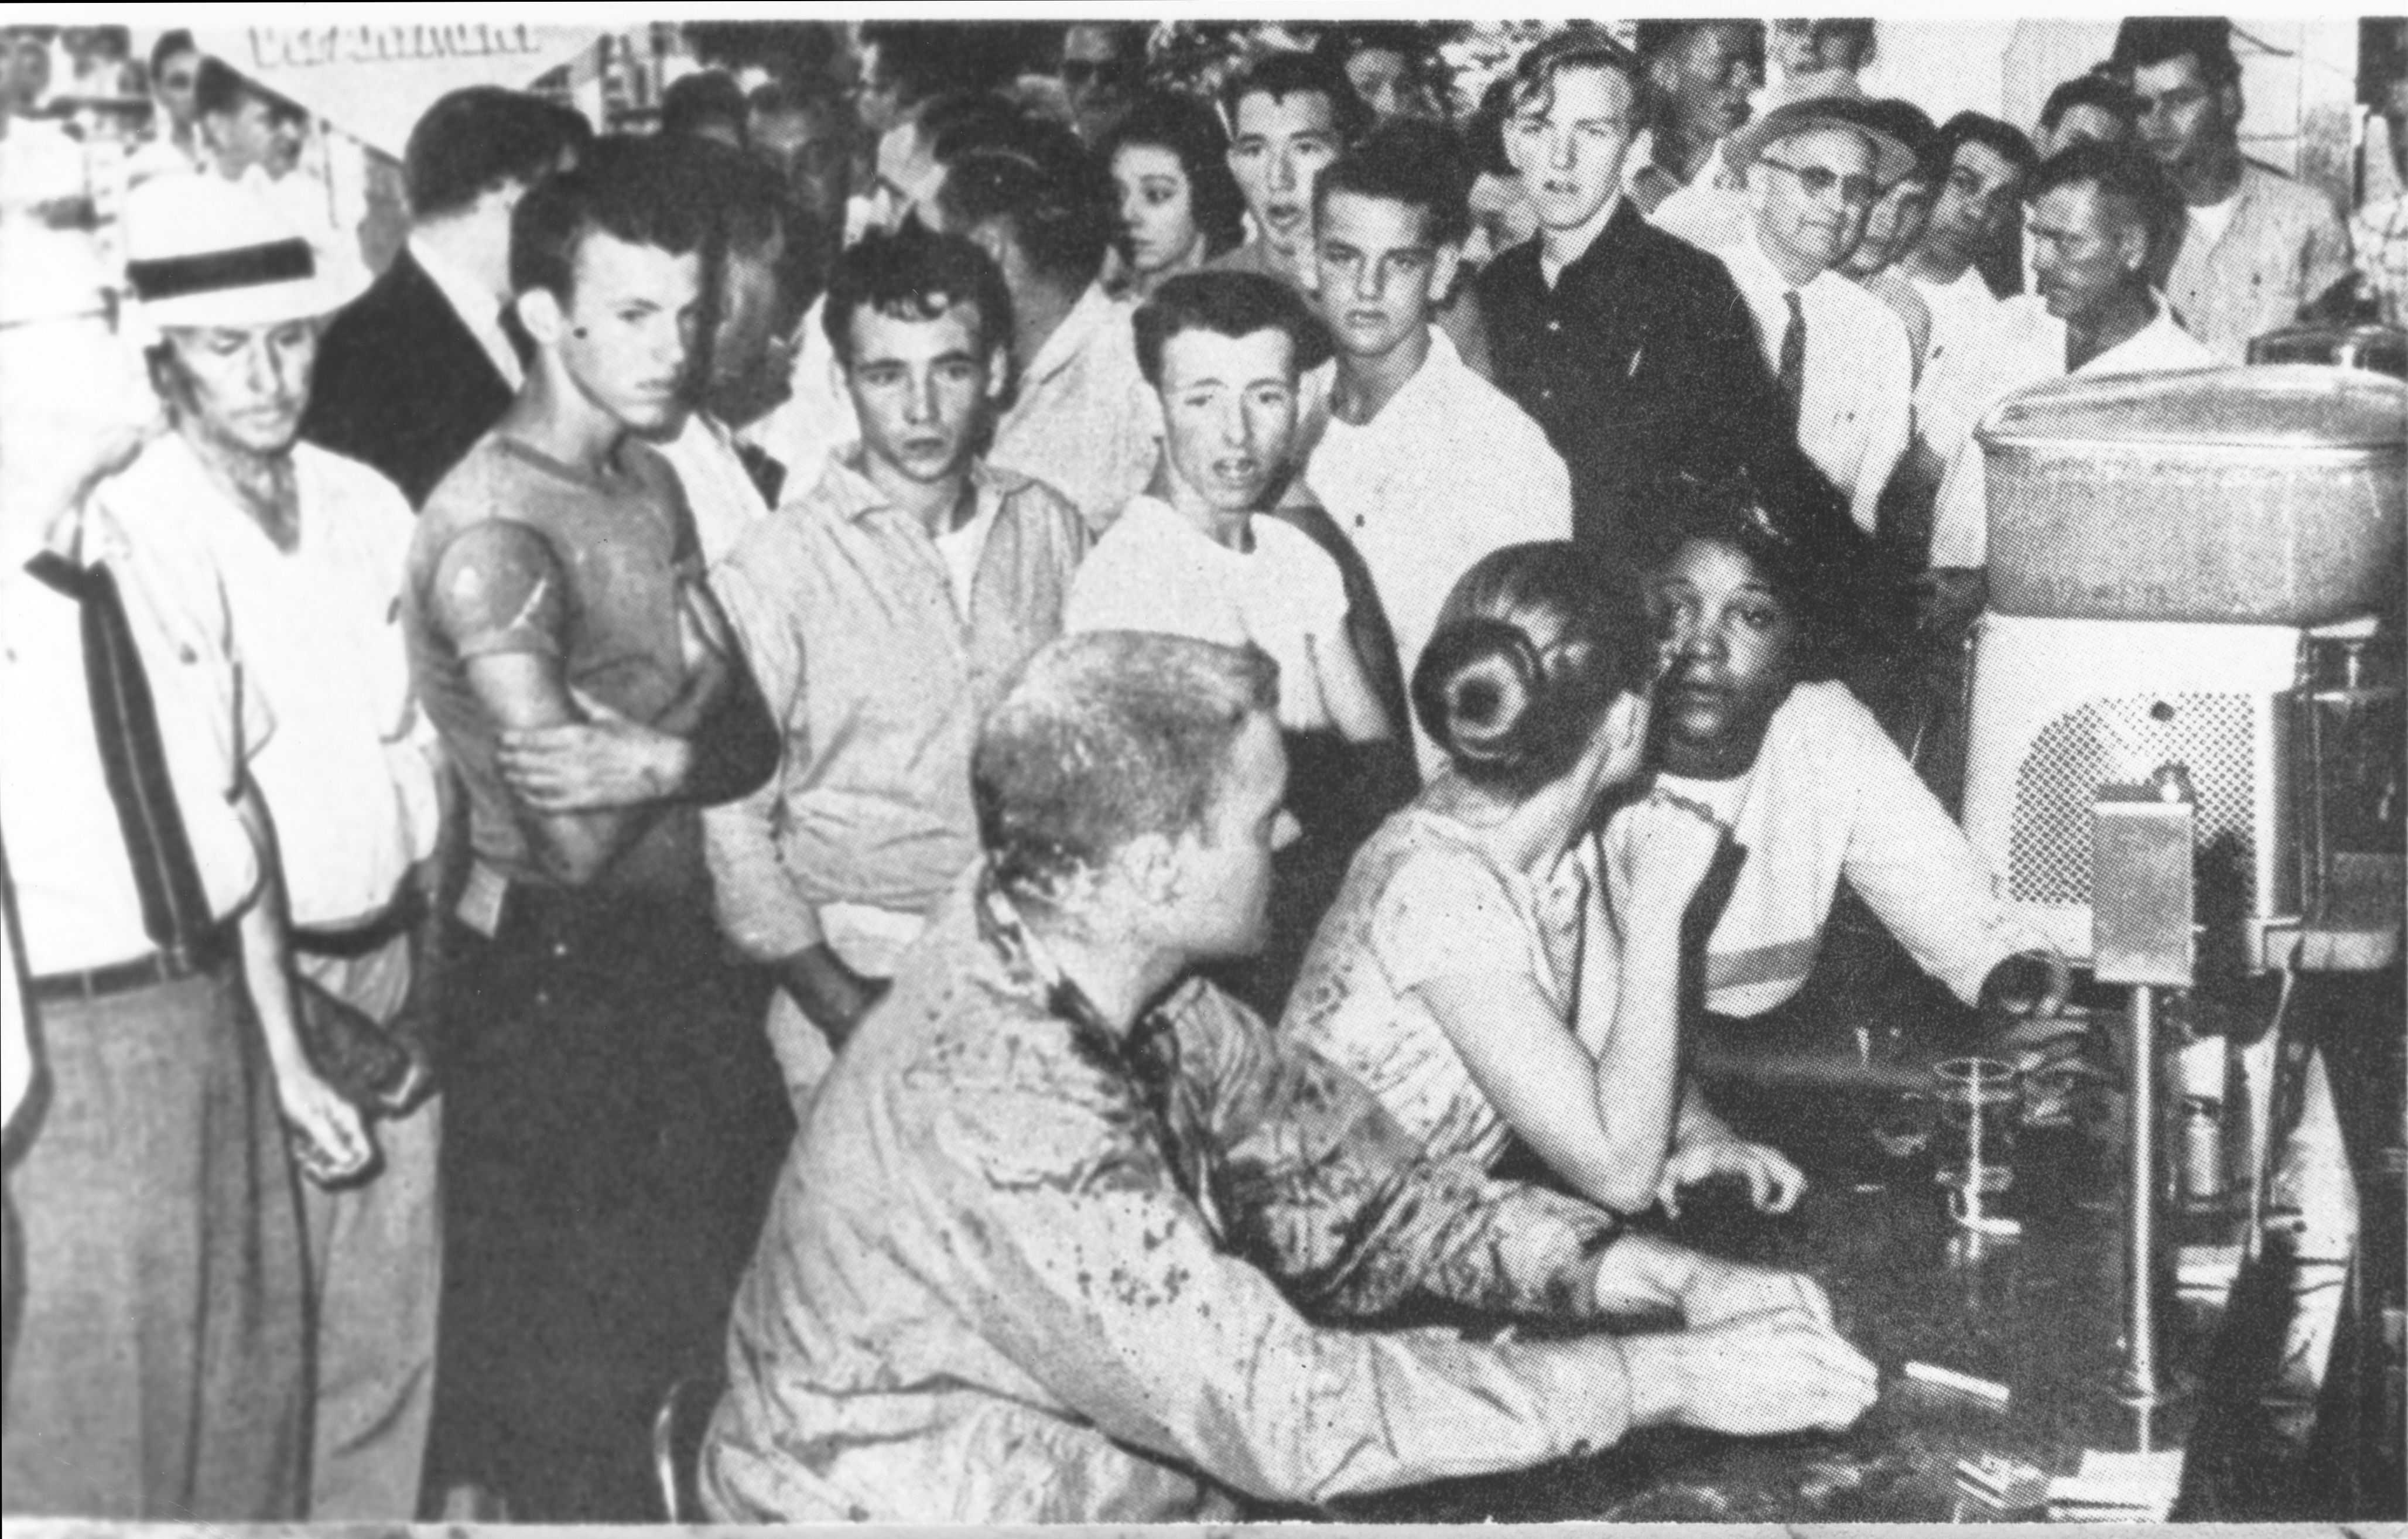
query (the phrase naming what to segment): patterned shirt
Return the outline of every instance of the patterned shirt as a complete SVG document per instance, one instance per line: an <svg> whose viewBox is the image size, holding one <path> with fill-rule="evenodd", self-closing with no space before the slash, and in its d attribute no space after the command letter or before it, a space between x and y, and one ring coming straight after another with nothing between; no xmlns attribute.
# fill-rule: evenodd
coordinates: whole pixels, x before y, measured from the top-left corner
<svg viewBox="0 0 2408 1539"><path fill-rule="evenodd" d="M971 878L953 895L828 1078L782 1174L760 1247L734 1304L728 1387L702 1452L705 1502L717 1521L1159 1521L1229 1516L1235 1494L1291 1503L1537 1463L1613 1442L1627 1428L1627 1388L1611 1343L1474 1343L1454 1330L1337 1330L1307 1316L1372 1316L1418 1294L1503 1315L1594 1317L1594 1267L1615 1221L1592 1205L1424 1158L1357 1083L1310 1055L1283 1049L1256 1016L1200 981L1190 981L1125 1036L1104 1021L1000 895Z"/></svg>

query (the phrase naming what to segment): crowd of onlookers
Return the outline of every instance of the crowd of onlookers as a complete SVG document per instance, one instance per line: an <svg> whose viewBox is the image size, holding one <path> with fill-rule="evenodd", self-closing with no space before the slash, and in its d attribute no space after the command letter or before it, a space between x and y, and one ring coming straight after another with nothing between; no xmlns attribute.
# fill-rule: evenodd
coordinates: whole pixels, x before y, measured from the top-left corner
<svg viewBox="0 0 2408 1539"><path fill-rule="evenodd" d="M1377 23L1244 49L1195 25L913 23L691 23L698 67L613 133L541 93L470 86L430 104L402 155L407 229L338 233L303 156L308 114L170 32L138 69L119 30L9 34L0 87L0 827L9 903L6 1503L11 1512L216 1520L606 1515L540 1494L581 1416L632 1447L672 1380L725 1375L698 1478L719 1518L1187 1517L1542 1461L1660 1421L1750 1434L1849 1422L1873 1382L1811 1281L1704 1259L1622 1225L1717 1177L1785 1210L1805 1178L1708 1110L1685 1068L1699 1040L1777 1017L1804 985L1842 881L1986 1030L2031 1028L2064 973L2007 919L1947 806L1945 759L1911 761L1985 584L1984 412L2044 380L2243 363L2252 338L2305 320L2401 319L2408 256L2401 203L2358 211L2243 155L2234 29L2189 17L2135 21L2028 126L1866 95L1873 22L1667 21L1551 31L1461 92L1430 26ZM118 208L95 208L52 47L91 98L156 100ZM1678 1317L1680 1329L1497 1339L1353 1329L1417 1298L1495 1316ZM604 1355L637 1364L633 1398L585 1371ZM2408 86L2384 111L2408 177ZM1496 1173L1511 1143L1546 1172L1527 1186Z"/></svg>

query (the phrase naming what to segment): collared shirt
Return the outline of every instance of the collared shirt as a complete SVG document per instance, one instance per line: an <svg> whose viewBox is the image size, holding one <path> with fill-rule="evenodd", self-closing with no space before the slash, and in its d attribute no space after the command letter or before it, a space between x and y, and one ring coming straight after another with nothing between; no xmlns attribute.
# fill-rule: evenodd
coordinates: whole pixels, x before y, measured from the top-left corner
<svg viewBox="0 0 2408 1539"><path fill-rule="evenodd" d="M1969 1006L1996 963L2038 940L2016 928L1997 899L1986 866L1872 716L1842 683L1798 684L1772 716L1756 763L1737 782L1691 782L1659 774L1657 784L1731 814L1733 839L1746 850L1745 861L1705 949L1707 1008L1734 1017L1758 1015L1794 996L1810 973L1839 883L1842 876L1924 971ZM1629 823L1619 817L1607 825L1605 859L1609 870L1626 865Z"/></svg>
<svg viewBox="0 0 2408 1539"><path fill-rule="evenodd" d="M771 510L737 451L733 433L704 410L690 411L676 437L654 445L676 471L694 521L696 536L706 564L714 568L724 559L746 530Z"/></svg>
<svg viewBox="0 0 2408 1539"><path fill-rule="evenodd" d="M2393 198L2363 207L2351 223L2351 237L2358 267L2376 295L2380 319L2392 326L2408 326L2408 192Z"/></svg>
<svg viewBox="0 0 2408 1539"><path fill-rule="evenodd" d="M893 506L853 458L833 463L818 484L749 530L713 578L786 744L777 774L754 794L705 813L705 837L722 928L748 956L778 961L822 941L821 905L853 902L910 914L927 912L977 853L968 770L977 724L1031 654L1055 636L1088 534L1070 503L1041 482L982 465L971 472L982 516L993 513L967 619L956 603L943 559L919 516Z"/></svg>
<svg viewBox="0 0 2408 1539"><path fill-rule="evenodd" d="M989 462L1045 482L1069 497L1092 531L1100 534L1126 502L1147 487L1159 456L1163 420L1158 396L1140 369L1134 344L1133 304L1110 296L1099 282L1090 285L1020 374L1016 399L996 426Z"/></svg>
<svg viewBox="0 0 2408 1539"><path fill-rule="evenodd" d="M1659 485L1676 469L1715 474L1750 460L1780 419L1779 394L1761 356L1751 314L1727 272L1713 258L1652 225L1626 200L1614 210L1593 243L1550 282L1541 271L1539 239L1500 254L1478 278L1475 290L1492 342L1495 384L1542 426L1571 474L1577 539L1593 554L1642 564L1663 554L1670 533L1660 525Z"/></svg>
<svg viewBox="0 0 2408 1539"><path fill-rule="evenodd" d="M1128 504L1080 571L1064 615L1065 631L1131 629L1171 634L1234 647L1252 643L1270 655L1280 668L1279 720L1284 729L1310 730L1331 725L1320 690L1318 657L1352 644L1345 626L1349 609L1342 573L1336 561L1306 534L1280 519L1257 514L1250 520L1248 549L1226 547L1166 502L1141 496Z"/></svg>
<svg viewBox="0 0 2408 1539"><path fill-rule="evenodd" d="M738 436L767 453L785 467L787 496L816 485L832 461L856 449L860 440L858 423L841 365L824 329L826 297L824 293L804 317L790 379L791 395L767 415L739 430Z"/></svg>
<svg viewBox="0 0 2408 1539"><path fill-rule="evenodd" d="M273 815L291 919L301 926L337 928L377 915L388 907L414 863L433 854L439 830L435 737L412 693L399 605L415 518L397 488L369 467L302 441L292 452L301 524L297 547L287 554L210 479L183 439L172 436L152 445L126 476L146 501L192 520L215 559L242 654L280 709L281 730L256 760L255 775Z"/></svg>
<svg viewBox="0 0 2408 1539"><path fill-rule="evenodd" d="M1978 442L1968 437L1950 464L1936 503L1929 565L1934 568L1979 568L1986 564L1986 458ZM2020 295L2007 302L2005 366L1984 410L2027 385L2066 376L2067 329L2037 295ZM2216 367L2223 361L2178 324L2168 304L2158 295L2154 318L2132 337L2071 371L2078 376L2169 371Z"/></svg>
<svg viewBox="0 0 2408 1539"><path fill-rule="evenodd" d="M1930 316L1929 339L1914 396L1914 431L1941 465L1945 466L1964 443L1984 409L2000 395L2001 371L2017 367L2010 352L2017 339L2009 314L1976 268L1970 266L1955 280L1944 284L1908 275L1906 280L1926 304Z"/></svg>
<svg viewBox="0 0 2408 1539"><path fill-rule="evenodd" d="M2165 289L2182 326L2225 363L2245 363L2247 343L2254 338L2295 323L2301 310L2350 270L2349 236L2329 200L2321 192L2255 163L2243 161L2235 209L2220 238L2207 241L2197 229L2186 229L2172 260Z"/></svg>
<svg viewBox="0 0 2408 1539"><path fill-rule="evenodd" d="M414 232L408 239L408 250L454 310L513 392L524 387L525 369L500 322L502 302L447 258L429 242Z"/></svg>
<svg viewBox="0 0 2408 1539"><path fill-rule="evenodd" d="M1354 1330L1320 1327L1300 1315L1369 1316L1419 1294L1507 1314L1591 1317L1594 1258L1614 1233L1612 1216L1587 1204L1427 1158L1344 1073L1284 1045L1239 1003L1193 981L1125 1038L1101 1019L1001 899L965 883L906 959L896 986L837 1062L788 1160L730 1326L728 1387L701 1454L705 1503L717 1521L1161 1521L1229 1516L1232 1493L1293 1503L1536 1463L1614 1441L1626 1428L1627 1389L1609 1354L1576 1372L1564 1352L1470 1342L1455 1330Z"/></svg>
<svg viewBox="0 0 2408 1539"><path fill-rule="evenodd" d="M1798 444L1849 500L1856 522L1869 533L1876 528L1876 505L1908 443L1913 425L1914 362L1904 327L1890 309L1834 270L1826 269L1803 285L1793 285L1776 269L1754 235L1718 253L1755 315L1767 367L1777 361L1789 322L1787 296L1795 289L1806 320L1805 375L1798 419Z"/></svg>
<svg viewBox="0 0 2408 1539"><path fill-rule="evenodd" d="M1484 554L1508 544L1572 538L1570 474L1541 428L1505 395L1463 364L1451 341L1433 326L1427 359L1370 421L1357 426L1331 414L1305 470L1305 482L1363 556L1396 637L1401 662L1409 673L1436 627L1439 611L1463 573ZM1417 729L1416 745L1426 775L1445 768L1444 755ZM1334 389L1335 362L1324 391Z"/></svg>
<svg viewBox="0 0 2408 1539"><path fill-rule="evenodd" d="M37 976L122 963L153 952L93 730L77 603L13 565L0 572L0 810L29 973ZM229 919L255 895L262 871L259 853L236 807L248 766L272 740L276 721L242 656L216 569L180 503L154 502L137 464L93 493L82 520L80 559L115 574L152 695L177 802L213 914Z"/></svg>
<svg viewBox="0 0 2408 1539"><path fill-rule="evenodd" d="M1919 384L1932 338L1933 317L1928 304L1911 280L1893 266L1855 280L1862 288L1889 306L1906 330Z"/></svg>

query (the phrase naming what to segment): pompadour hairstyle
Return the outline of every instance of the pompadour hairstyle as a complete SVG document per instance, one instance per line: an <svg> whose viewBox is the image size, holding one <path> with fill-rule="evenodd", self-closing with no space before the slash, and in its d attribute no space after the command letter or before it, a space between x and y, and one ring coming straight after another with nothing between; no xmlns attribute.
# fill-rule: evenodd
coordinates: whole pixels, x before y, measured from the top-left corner
<svg viewBox="0 0 2408 1539"><path fill-rule="evenodd" d="M1337 133L1342 144L1351 144L1369 124L1370 115L1341 69L1325 56L1291 49L1268 53L1235 74L1222 88L1222 110L1234 137L1239 123L1239 106L1248 95L1268 94L1276 102L1297 93L1319 93L1330 102Z"/></svg>
<svg viewBox="0 0 2408 1539"><path fill-rule="evenodd" d="M1282 330L1291 338L1293 371L1299 377L1326 361L1332 352L1328 331L1299 295L1285 283L1265 274L1233 271L1205 271L1177 275L1162 283L1134 316L1135 343L1140 368L1149 384L1160 389L1164 351L1170 338L1186 331L1202 331L1227 338L1241 338L1268 330Z"/></svg>
<svg viewBox="0 0 2408 1539"><path fill-rule="evenodd" d="M963 237L938 234L914 221L891 234L873 230L838 257L829 280L824 320L825 332L840 362L853 363L853 317L863 309L908 321L933 321L955 305L968 302L977 308L980 348L988 356L1008 346L1014 326L1011 301L998 267L983 250Z"/></svg>
<svg viewBox="0 0 2408 1539"><path fill-rule="evenodd" d="M597 140L574 170L543 179L519 202L512 215L509 271L514 293L548 290L566 304L572 296L577 253L586 239L597 231L630 244L653 248L679 255L705 252L718 236L722 212L718 182L690 138L615 136Z"/></svg>
<svg viewBox="0 0 2408 1539"><path fill-rule="evenodd" d="M565 152L582 151L593 137L582 117L540 97L494 86L471 86L447 93L436 101L414 125L404 151L405 181L413 217L421 220L458 212L489 190L510 180L532 187L557 169Z"/></svg>
<svg viewBox="0 0 2408 1539"><path fill-rule="evenodd" d="M1332 194L1342 192L1402 204L1422 209L1427 221L1426 234L1434 245L1457 244L1469 237L1471 228L1467 171L1458 137L1443 125L1408 119L1383 124L1325 168L1314 180L1313 204L1316 221Z"/></svg>
<svg viewBox="0 0 2408 1539"><path fill-rule="evenodd" d="M1068 878L1100 868L1135 839L1153 834L1172 840L1205 828L1226 784L1234 744L1251 717L1276 710L1278 667L1265 653L1154 632L1096 631L1061 638L1039 652L982 726L971 765L972 794L982 843L996 879L1012 899L1051 907Z"/></svg>

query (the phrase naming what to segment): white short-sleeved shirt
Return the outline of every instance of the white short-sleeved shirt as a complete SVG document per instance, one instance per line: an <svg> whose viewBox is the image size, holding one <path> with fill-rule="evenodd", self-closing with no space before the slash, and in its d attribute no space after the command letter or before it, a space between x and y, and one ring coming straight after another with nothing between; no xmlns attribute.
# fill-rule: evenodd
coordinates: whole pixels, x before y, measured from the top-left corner
<svg viewBox="0 0 2408 1539"><path fill-rule="evenodd" d="M155 443L125 478L149 511L191 521L217 563L241 654L280 710L281 729L253 767L273 817L291 917L301 926L337 928L382 913L415 863L433 853L440 829L435 733L415 702L400 616L400 598L415 519L400 490L371 467L305 442L294 445L294 463L301 511L299 544L286 553L208 476L180 438Z"/></svg>
<svg viewBox="0 0 2408 1539"><path fill-rule="evenodd" d="M1571 493L1568 468L1534 419L1467 366L1443 332L1432 327L1429 353L1423 366L1369 422L1356 426L1331 414L1305 470L1305 482L1362 555L1395 635L1402 666L1409 678L1456 582L1483 556L1510 544L1572 538ZM1446 769L1444 754L1417 728L1415 748L1426 777Z"/></svg>
<svg viewBox="0 0 2408 1539"><path fill-rule="evenodd" d="M1468 1069L1444 1028L1414 990L1448 977L1527 976L1569 1021L1571 1011L1581 897L1575 863L1567 861L1550 882L1496 864L1461 823L1414 805L1394 815L1359 851L1307 955L1281 1028L1356 1077L1438 1158L1466 1157L1487 1165L1503 1151L1510 1131Z"/></svg>
<svg viewBox="0 0 2408 1539"><path fill-rule="evenodd" d="M1351 644L1344 629L1348 608L1341 573L1335 561L1308 536L1278 519L1260 515L1250 520L1253 548L1243 552L1223 546L1166 503L1151 496L1133 498L1082 565L1065 611L1065 631L1127 629L1180 635L1233 647L1252 642L1280 665L1280 721L1289 730L1310 730L1330 725L1312 661L1316 651Z"/></svg>
<svg viewBox="0 0 2408 1539"><path fill-rule="evenodd" d="M31 975L81 971L138 958L153 951L94 736L77 603L14 565L0 568L0 812ZM260 881L259 853L236 807L247 767L271 741L276 720L240 655L218 574L205 544L171 517L134 520L118 516L120 503L136 503L122 475L94 492L82 520L80 559L114 572L145 668L180 813L213 915L229 919L254 895Z"/></svg>

